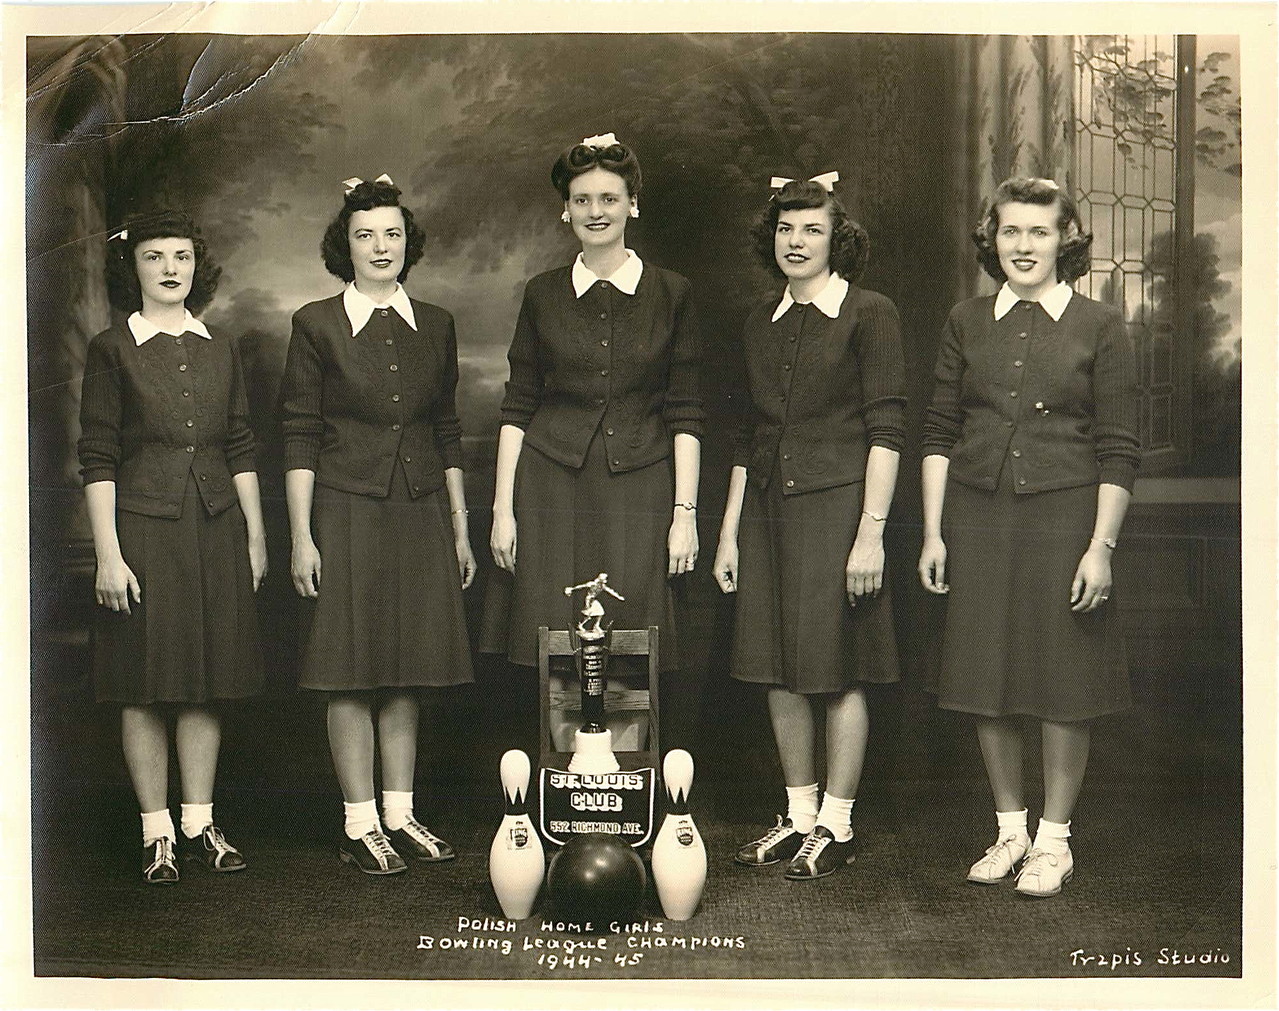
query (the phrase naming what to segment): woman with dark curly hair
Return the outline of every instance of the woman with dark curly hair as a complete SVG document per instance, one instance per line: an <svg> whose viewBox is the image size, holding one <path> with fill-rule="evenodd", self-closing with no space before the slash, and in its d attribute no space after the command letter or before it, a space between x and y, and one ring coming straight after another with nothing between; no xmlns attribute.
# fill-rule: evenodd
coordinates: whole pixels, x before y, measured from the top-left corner
<svg viewBox="0 0 1279 1011"><path fill-rule="evenodd" d="M567 148L553 165L550 179L563 200L562 221L571 227L582 248L574 263L538 275L528 282L509 354L510 376L501 412L491 546L498 572L486 603L482 650L506 654L514 665L535 665L538 627L570 628L577 620L573 603L563 590L605 572L626 601L611 601L609 615L616 628L658 627L662 669L674 669L678 655L669 579L693 570L698 550L696 522L703 412L699 378L701 347L687 279L643 261L624 244L627 221L639 217L640 166L633 152L608 133ZM640 748L643 730L638 720L619 717L618 751ZM567 720L552 730L564 751L579 721ZM567 692L571 679L556 674L553 688Z"/></svg>
<svg viewBox="0 0 1279 1011"><path fill-rule="evenodd" d="M898 313L888 297L856 286L868 259L869 239L832 192L837 172L804 181L773 179L776 192L751 232L760 261L788 282L779 302L774 296L748 316L743 339L750 412L739 432L713 575L723 591L737 595L731 667L734 678L767 686L768 707L788 795L787 816L736 853L737 862L758 867L791 858L784 876L800 880L824 877L852 859L851 812L859 784L870 726L863 684L896 682L899 675L882 541L904 439L905 374ZM816 755L819 731L825 740L826 786L820 806Z"/></svg>
<svg viewBox="0 0 1279 1011"><path fill-rule="evenodd" d="M405 856L425 863L453 859L455 851L414 818L413 797L421 690L473 681L461 593L472 581L476 565L470 548L455 393L459 373L454 318L441 307L409 298L401 284L423 253L426 238L389 177L347 180L343 207L328 227L321 246L325 267L348 284L340 294L305 305L295 315L282 387L287 501L292 535L292 577L297 592L309 603L299 685L328 693L327 733L346 812L339 856L368 874L385 875L406 871ZM374 747L380 757L383 809L380 821L374 794Z"/></svg>
<svg viewBox="0 0 1279 1011"><path fill-rule="evenodd" d="M1089 751L1091 720L1129 707L1129 685L1112 589L1111 563L1140 458L1134 354L1120 310L1076 294L1069 284L1088 270L1091 239L1070 196L1050 179L1015 177L1000 183L974 235L983 268L1003 286L996 295L968 299L952 309L942 334L932 401L925 417L922 474L924 538L918 569L925 590L949 595L938 687L939 706L973 714L996 809L997 839L968 871L969 882L992 885L1017 870L1016 891L1031 898L1056 895L1073 874L1069 821L1081 787ZM1022 781L1022 716L1041 721L1045 806L1032 844Z"/></svg>
<svg viewBox="0 0 1279 1011"><path fill-rule="evenodd" d="M198 860L217 873L244 870L246 862L213 821L213 794L221 733L220 702L259 694L263 681L254 594L267 569L265 534L238 345L195 317L213 298L220 273L188 215L166 211L134 218L108 243L107 284L112 306L127 317L93 338L88 348L82 390L78 451L97 560L93 654L96 698L121 705L123 754L141 810L143 844L142 875L149 884L172 884L179 880L178 857ZM181 785L181 837L176 834L168 807L168 721L172 715Z"/></svg>

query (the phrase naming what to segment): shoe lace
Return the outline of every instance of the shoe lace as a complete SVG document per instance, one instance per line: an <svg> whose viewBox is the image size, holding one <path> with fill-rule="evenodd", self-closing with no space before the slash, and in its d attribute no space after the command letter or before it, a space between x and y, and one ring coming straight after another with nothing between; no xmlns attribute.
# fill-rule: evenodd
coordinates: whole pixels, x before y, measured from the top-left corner
<svg viewBox="0 0 1279 1011"><path fill-rule="evenodd" d="M1058 862L1056 855L1042 848L1032 848L1027 855L1023 864L1017 875L1018 880L1023 876L1035 876L1041 873L1042 869L1039 865L1045 863L1050 863L1055 866Z"/></svg>
<svg viewBox="0 0 1279 1011"><path fill-rule="evenodd" d="M401 829L405 831L416 838L421 842L428 845L438 847L443 841L415 819L411 818Z"/></svg>
<svg viewBox="0 0 1279 1011"><path fill-rule="evenodd" d="M166 836L156 840L153 859L147 870L148 875L162 865L174 863L174 841Z"/></svg>
<svg viewBox="0 0 1279 1011"><path fill-rule="evenodd" d="M810 862L821 853L831 840L825 835L818 835L814 832L810 832L804 839L796 855L797 861Z"/></svg>
<svg viewBox="0 0 1279 1011"><path fill-rule="evenodd" d="M756 847L767 849L786 838L795 831L793 826L785 824L781 816L777 816L777 824L752 844Z"/></svg>
<svg viewBox="0 0 1279 1011"><path fill-rule="evenodd" d="M364 838L367 846L374 855L385 859L389 859L397 855L389 839L382 833L375 829L367 834Z"/></svg>
<svg viewBox="0 0 1279 1011"><path fill-rule="evenodd" d="M985 863L995 863L1005 851L1012 857L1012 851L1018 840L1015 836L1010 836L998 841L986 850L984 855L980 862Z"/></svg>
<svg viewBox="0 0 1279 1011"><path fill-rule="evenodd" d="M210 825L205 830L206 839L211 847L221 855L235 850L226 840L221 830L215 826Z"/></svg>

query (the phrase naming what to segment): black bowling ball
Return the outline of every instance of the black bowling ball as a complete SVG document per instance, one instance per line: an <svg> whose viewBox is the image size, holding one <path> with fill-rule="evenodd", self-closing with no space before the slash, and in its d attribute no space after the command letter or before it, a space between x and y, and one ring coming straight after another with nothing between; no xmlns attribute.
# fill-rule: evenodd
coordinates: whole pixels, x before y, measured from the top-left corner
<svg viewBox="0 0 1279 1011"><path fill-rule="evenodd" d="M568 921L582 925L591 924L591 929L604 930L611 921L631 922L638 918L646 886L647 876L643 862L632 847L617 837L606 833L588 833L574 836L552 858L547 877L548 892L555 915Z"/></svg>

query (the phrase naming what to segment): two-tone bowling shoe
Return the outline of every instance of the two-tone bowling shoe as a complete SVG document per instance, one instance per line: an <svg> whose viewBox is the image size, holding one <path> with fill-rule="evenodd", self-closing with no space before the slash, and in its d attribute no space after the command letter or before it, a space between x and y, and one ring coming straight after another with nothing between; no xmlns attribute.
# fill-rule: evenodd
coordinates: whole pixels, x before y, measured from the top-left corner
<svg viewBox="0 0 1279 1011"><path fill-rule="evenodd" d="M378 829L374 828L357 839L351 839L344 834L340 840L339 853L341 860L345 863L354 863L359 870L366 874L380 876L399 874L407 871L407 865L395 850L387 837Z"/></svg>
<svg viewBox="0 0 1279 1011"><path fill-rule="evenodd" d="M423 862L440 862L453 859L457 854L451 845L435 835L412 817L402 828L387 831L387 836L397 853L404 857Z"/></svg>
<svg viewBox="0 0 1279 1011"><path fill-rule="evenodd" d="M211 824L204 828L198 836L193 839L181 838L178 843L178 853L184 861L198 861L214 872L227 873L246 870L247 864L242 854L226 840L221 830Z"/></svg>
<svg viewBox="0 0 1279 1011"><path fill-rule="evenodd" d="M777 863L794 855L804 838L803 834L796 830L790 819L777 816L777 824L758 838L742 846L735 855L735 861L745 865L760 867Z"/></svg>
<svg viewBox="0 0 1279 1011"><path fill-rule="evenodd" d="M854 860L852 838L845 842L837 842L827 826L817 825L803 840L784 873L785 878L793 880L811 880L829 875L841 866Z"/></svg>
<svg viewBox="0 0 1279 1011"><path fill-rule="evenodd" d="M160 885L169 885L177 883L179 879L179 873L174 854L174 840L167 837L161 837L143 845L142 859L142 877L147 884Z"/></svg>

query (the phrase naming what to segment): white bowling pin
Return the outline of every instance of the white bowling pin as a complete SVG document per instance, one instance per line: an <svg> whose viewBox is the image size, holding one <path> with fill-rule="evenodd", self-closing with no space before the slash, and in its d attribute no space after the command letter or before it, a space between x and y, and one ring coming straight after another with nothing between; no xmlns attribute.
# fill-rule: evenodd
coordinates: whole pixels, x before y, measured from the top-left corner
<svg viewBox="0 0 1279 1011"><path fill-rule="evenodd" d="M689 812L688 797L693 780L694 766L692 757L686 750L676 749L667 753L663 766L663 776L668 799L668 811L654 843L651 859L653 877L661 904L667 918L674 920L687 920L693 915L701 898L707 874L707 855L702 838Z"/></svg>
<svg viewBox="0 0 1279 1011"><path fill-rule="evenodd" d="M522 750L512 749L503 754L500 765L500 775L506 802L505 813L490 848L489 871L491 882L504 914L511 919L522 919L529 916L545 874L545 860L543 847L537 831L528 814L527 798L530 775L530 760Z"/></svg>

